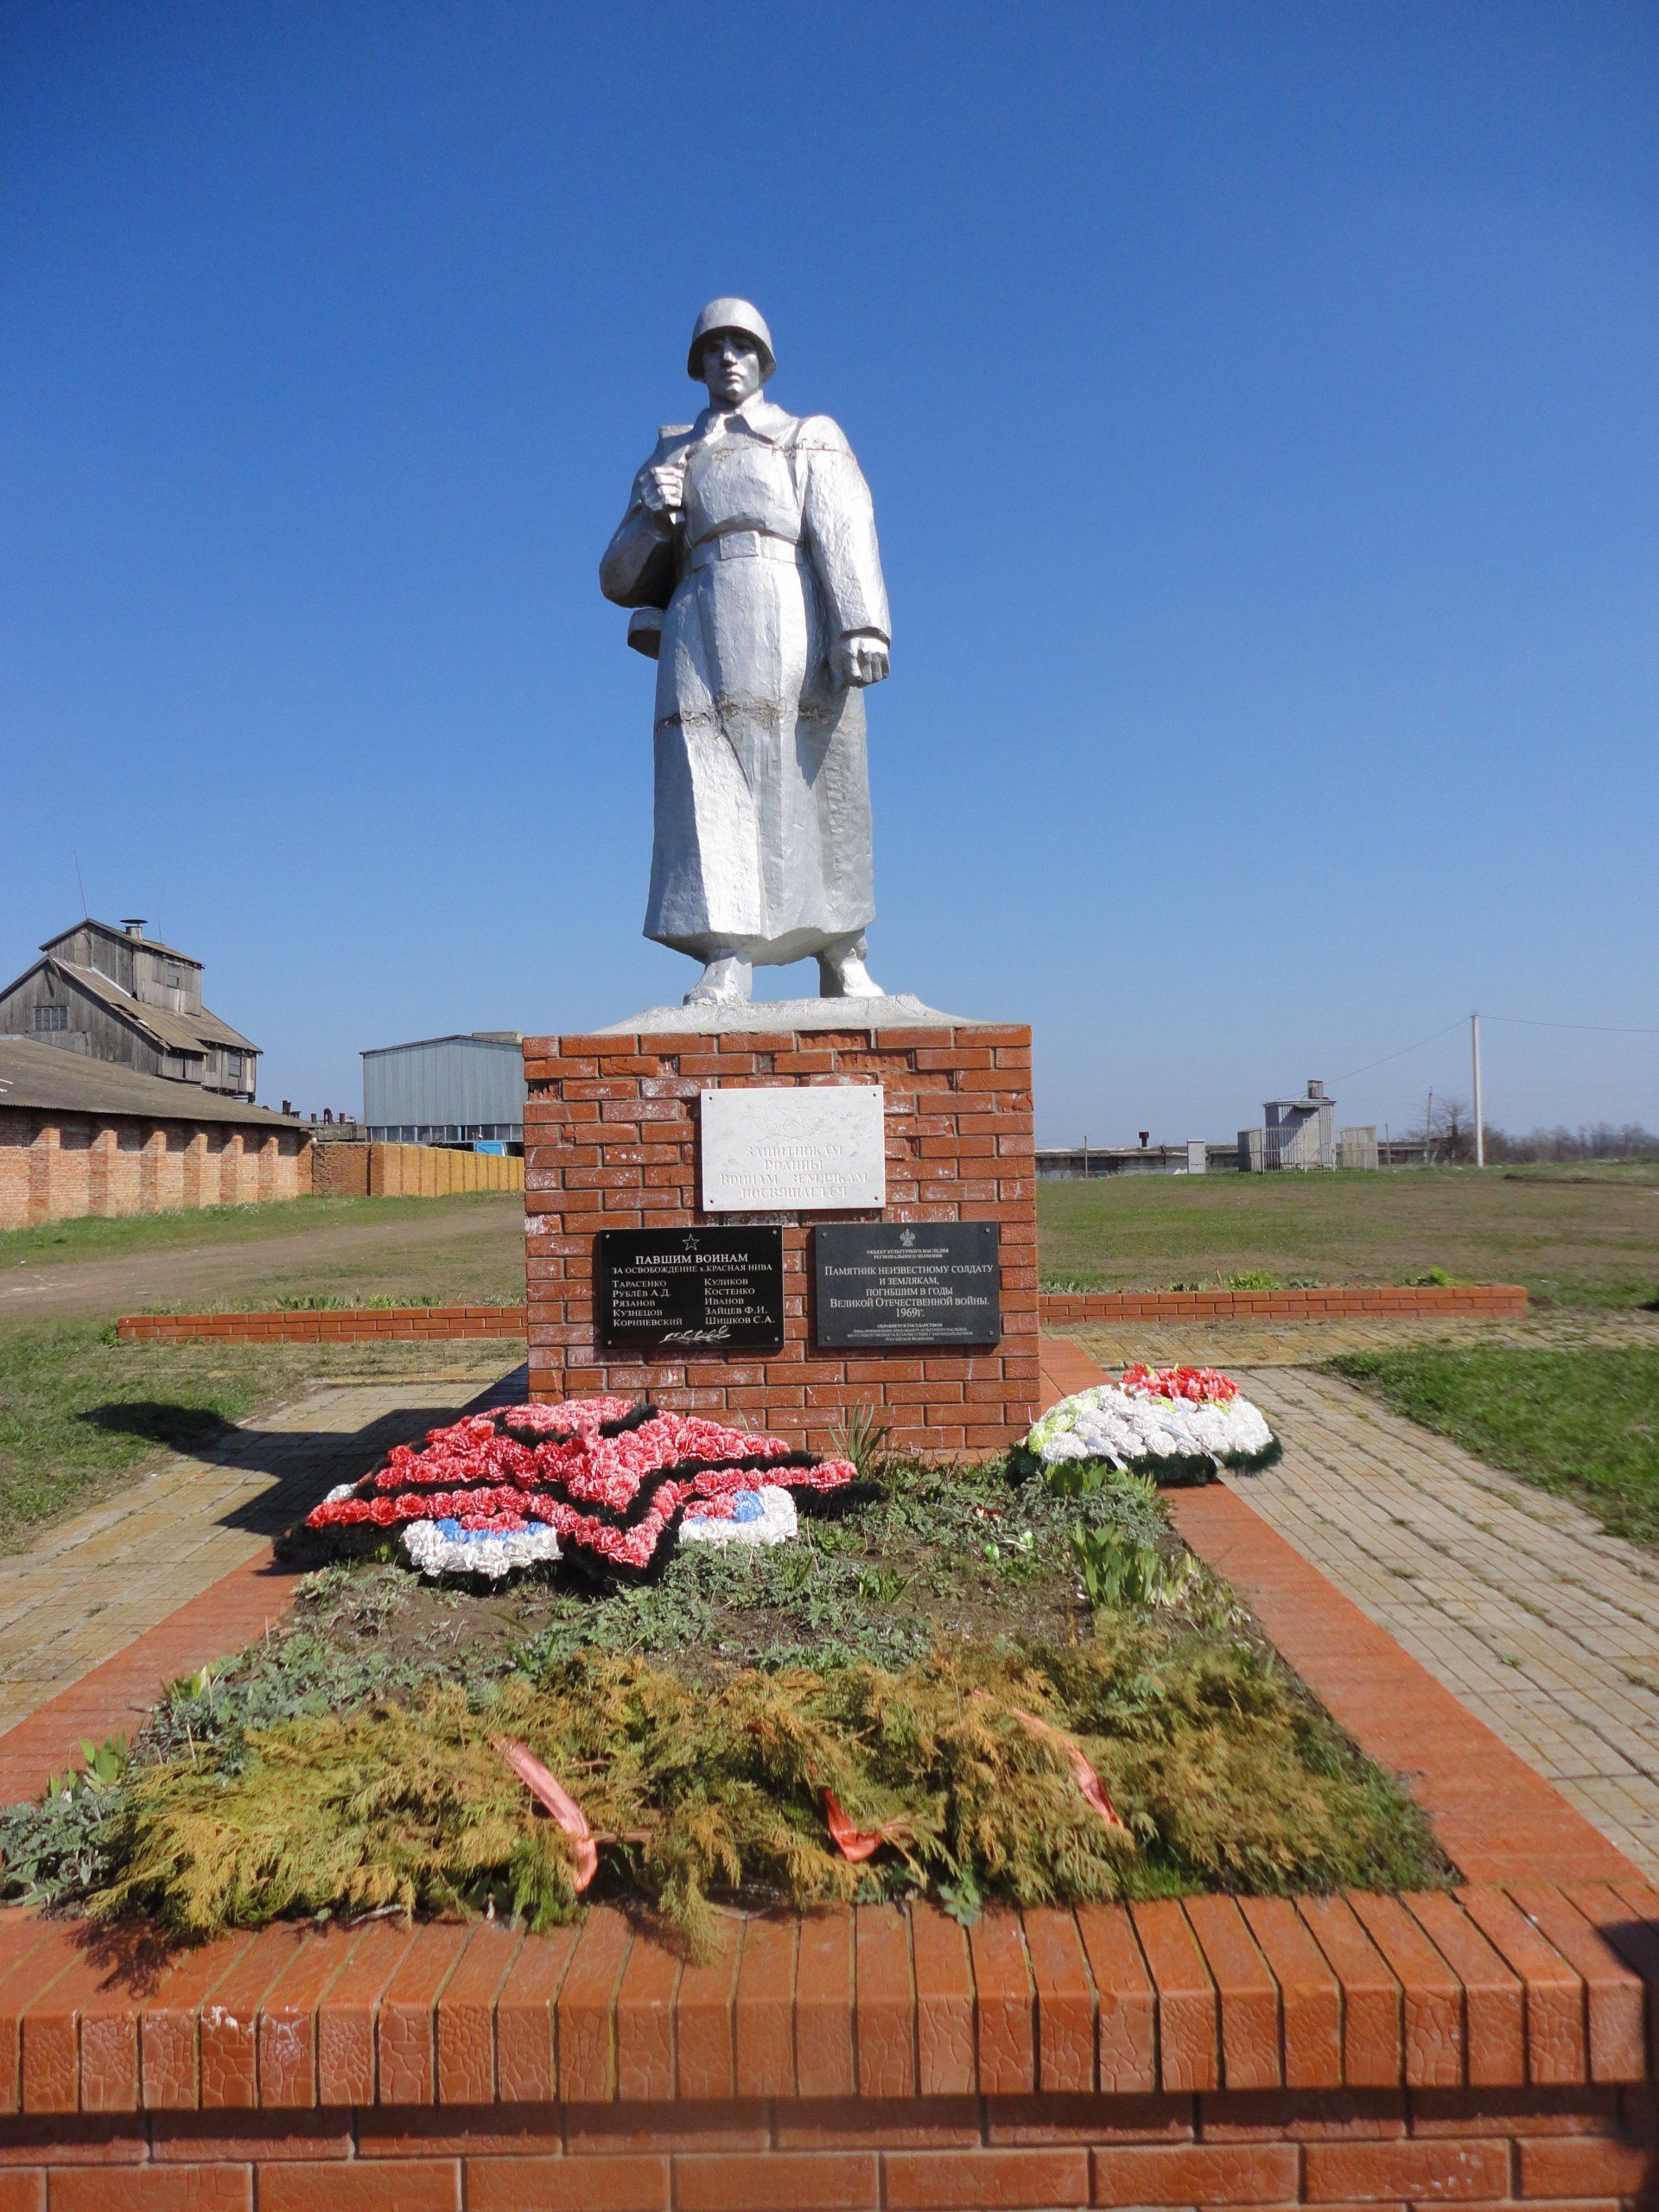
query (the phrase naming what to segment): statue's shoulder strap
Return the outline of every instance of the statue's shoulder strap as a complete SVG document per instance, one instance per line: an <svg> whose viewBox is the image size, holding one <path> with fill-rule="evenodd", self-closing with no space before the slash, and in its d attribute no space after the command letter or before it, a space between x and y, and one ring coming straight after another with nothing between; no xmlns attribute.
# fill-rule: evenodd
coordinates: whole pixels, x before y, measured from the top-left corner
<svg viewBox="0 0 1659 2212"><path fill-rule="evenodd" d="M796 451L817 451L849 455L851 450L849 442L837 423L828 416L820 414L799 418L791 442Z"/></svg>
<svg viewBox="0 0 1659 2212"><path fill-rule="evenodd" d="M658 437L659 448L672 442L688 438L691 435L695 425L688 424L666 424L658 426Z"/></svg>

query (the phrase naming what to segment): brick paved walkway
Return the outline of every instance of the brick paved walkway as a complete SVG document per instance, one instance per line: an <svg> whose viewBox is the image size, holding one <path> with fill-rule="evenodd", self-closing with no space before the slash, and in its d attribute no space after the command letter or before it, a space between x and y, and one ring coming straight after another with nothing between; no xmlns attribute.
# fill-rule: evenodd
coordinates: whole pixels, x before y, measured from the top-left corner
<svg viewBox="0 0 1659 2212"><path fill-rule="evenodd" d="M1214 1364L1226 1369L1311 1365L1349 1351L1383 1351L1422 1343L1508 1344L1554 1348L1593 1344L1659 1345L1659 1313L1620 1310L1604 1313L1543 1314L1494 1321L1412 1318L1319 1321L1205 1322L1179 1324L1125 1322L1117 1325L1091 1325L1070 1331L1109 1372L1137 1360L1156 1364Z"/></svg>
<svg viewBox="0 0 1659 2212"><path fill-rule="evenodd" d="M244 1564L268 1552L270 1540L334 1484L363 1472L391 1446L437 1423L490 1385L522 1375L511 1347L486 1344L444 1347L422 1363L423 1371L391 1380L324 1387L247 1427L230 1430L210 1456L171 1455L158 1471L99 1505L48 1530L30 1550L0 1561L0 1732L9 1730Z"/></svg>
<svg viewBox="0 0 1659 2212"><path fill-rule="evenodd" d="M1651 1876L1659 1873L1659 1558L1604 1532L1582 1510L1506 1475L1381 1406L1345 1382L1301 1368L1231 1369L1286 1441L1285 1459L1265 1475L1233 1481L1236 1492Z"/></svg>

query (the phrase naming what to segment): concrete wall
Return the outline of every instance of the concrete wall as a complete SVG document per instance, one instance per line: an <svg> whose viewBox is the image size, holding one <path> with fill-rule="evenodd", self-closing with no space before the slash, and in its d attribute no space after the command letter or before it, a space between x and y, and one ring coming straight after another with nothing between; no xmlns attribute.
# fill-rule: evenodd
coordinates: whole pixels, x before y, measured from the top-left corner
<svg viewBox="0 0 1659 2212"><path fill-rule="evenodd" d="M308 1131L111 1116L50 1112L0 1106L0 1230L85 1216L119 1216L291 1198L310 1192L312 1147Z"/></svg>

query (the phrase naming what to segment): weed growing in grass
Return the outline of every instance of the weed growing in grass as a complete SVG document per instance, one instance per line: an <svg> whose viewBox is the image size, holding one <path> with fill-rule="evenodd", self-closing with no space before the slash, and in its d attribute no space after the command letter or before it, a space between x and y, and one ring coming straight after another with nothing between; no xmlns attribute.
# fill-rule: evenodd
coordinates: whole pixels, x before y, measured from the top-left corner
<svg viewBox="0 0 1659 2212"><path fill-rule="evenodd" d="M1322 1287L1321 1278L1308 1274L1284 1274L1258 1268L1233 1273L1221 1279L1220 1287L1230 1290L1268 1292L1315 1288Z"/></svg>

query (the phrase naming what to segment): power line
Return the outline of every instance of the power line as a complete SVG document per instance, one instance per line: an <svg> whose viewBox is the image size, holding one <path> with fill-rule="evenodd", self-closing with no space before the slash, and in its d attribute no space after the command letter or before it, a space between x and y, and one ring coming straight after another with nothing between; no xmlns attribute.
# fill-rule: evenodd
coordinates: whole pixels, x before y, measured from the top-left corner
<svg viewBox="0 0 1659 2212"><path fill-rule="evenodd" d="M1463 1017L1459 1017L1438 1031L1415 1043L1362 1066L1344 1071L1331 1078L1334 1082L1341 1082L1402 1057L1439 1039L1461 1026Z"/></svg>
<svg viewBox="0 0 1659 2212"><path fill-rule="evenodd" d="M1510 1026L1529 1026L1586 1033L1603 1033L1659 1036L1659 1028L1561 1022L1526 1017L1512 1017L1483 1014L1481 1020L1503 1022ZM1414 1052L1446 1036L1460 1026L1461 1017L1421 1039L1363 1065L1341 1072L1330 1080L1341 1083Z"/></svg>
<svg viewBox="0 0 1659 2212"><path fill-rule="evenodd" d="M1607 1025L1590 1025L1539 1020L1535 1018L1508 1017L1484 1014L1482 1020L1499 1021L1514 1026L1529 1026L1587 1033L1647 1035L1659 1035L1659 1028L1637 1027Z"/></svg>

